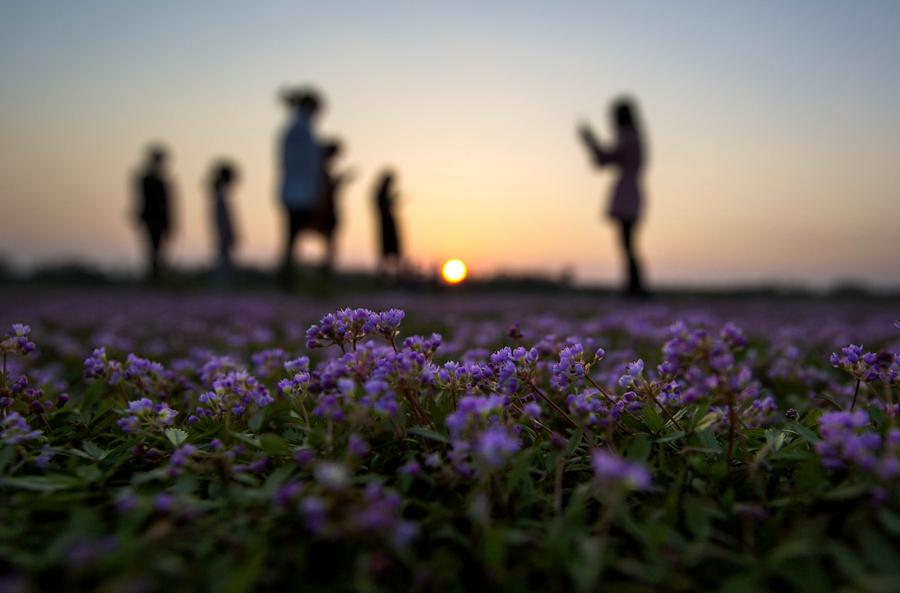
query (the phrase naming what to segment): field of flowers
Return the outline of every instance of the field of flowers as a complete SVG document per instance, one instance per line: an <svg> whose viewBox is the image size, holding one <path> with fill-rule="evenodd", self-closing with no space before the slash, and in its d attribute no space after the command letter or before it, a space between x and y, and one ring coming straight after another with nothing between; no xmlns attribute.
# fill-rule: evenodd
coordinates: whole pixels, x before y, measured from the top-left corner
<svg viewBox="0 0 900 593"><path fill-rule="evenodd" d="M308 591L900 591L900 427L896 426L900 393L899 303L766 300L661 301L641 305L577 296L548 297L435 295L354 297L330 303L261 294L234 296L73 292L58 295L32 290L0 295L0 592L63 591L191 592Z"/></svg>

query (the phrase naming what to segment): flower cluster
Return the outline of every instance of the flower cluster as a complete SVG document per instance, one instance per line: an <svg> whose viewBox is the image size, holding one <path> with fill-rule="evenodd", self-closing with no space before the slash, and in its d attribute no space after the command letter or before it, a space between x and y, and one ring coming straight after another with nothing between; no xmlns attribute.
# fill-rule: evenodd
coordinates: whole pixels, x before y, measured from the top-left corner
<svg viewBox="0 0 900 593"><path fill-rule="evenodd" d="M12 407L15 402L20 402L18 408L31 414L41 415L62 407L69 401L69 393L62 392L54 398L46 396L44 390L32 385L26 375L20 375L8 388L8 395L0 396L0 410Z"/></svg>
<svg viewBox="0 0 900 593"><path fill-rule="evenodd" d="M642 404L636 392L632 391L625 392L617 399L608 396L596 389L590 388L567 396L567 403L569 412L573 418L577 420L579 424L590 427L598 426L604 428L619 421L625 411L633 412L639 410Z"/></svg>
<svg viewBox="0 0 900 593"><path fill-rule="evenodd" d="M0 419L0 441L7 445L16 445L25 441L37 439L43 434L41 430L32 430L25 419L21 415L16 412L10 412L4 418Z"/></svg>
<svg viewBox="0 0 900 593"><path fill-rule="evenodd" d="M851 344L842 348L841 354L832 352L829 359L833 367L843 370L860 381L870 382L879 381L900 385L900 358L895 354L883 351L879 352L866 352L861 345Z"/></svg>
<svg viewBox="0 0 900 593"><path fill-rule="evenodd" d="M392 309L378 313L363 308L353 309L346 308L326 315L317 323L311 326L306 333L306 344L308 348L319 348L337 344L344 352L348 348L355 349L357 344L367 336L374 335L382 336L392 342L398 332L398 328L405 314L402 310Z"/></svg>
<svg viewBox="0 0 900 593"><path fill-rule="evenodd" d="M128 354L124 362L109 358L105 347L95 348L90 357L84 359L84 378L94 380L105 380L110 385L116 385L127 386L134 390L134 394L144 397L172 396L181 391L186 383L184 379L179 377L175 373L164 368L162 364L138 356L132 353Z"/></svg>
<svg viewBox="0 0 900 593"><path fill-rule="evenodd" d="M172 426L178 412L170 407L165 403L156 403L147 398L143 398L129 402L126 409L122 411L123 417L118 420L118 425L125 433L134 433L140 430L156 430Z"/></svg>
<svg viewBox="0 0 900 593"><path fill-rule="evenodd" d="M580 386L586 373L590 371L591 366L602 360L606 354L604 349L598 348L590 358L585 357L584 346L580 343L574 343L561 349L559 353L559 362L551 366L552 384L559 389L564 389L574 383Z"/></svg>
<svg viewBox="0 0 900 593"><path fill-rule="evenodd" d="M862 410L857 410L850 412L826 412L819 419L819 430L822 440L816 443L816 450L825 466L831 469L854 467L873 473L884 480L890 480L900 476L900 429L890 428L885 439L873 427L868 413Z"/></svg>
<svg viewBox="0 0 900 593"><path fill-rule="evenodd" d="M461 398L454 412L447 416L446 423L452 437L452 448L449 458L454 468L460 475L466 476L474 474L473 460L478 468L487 471L502 468L512 455L519 450L520 444L516 427L509 424L506 418L510 403L508 396L495 394L488 396L468 396Z"/></svg>
<svg viewBox="0 0 900 593"><path fill-rule="evenodd" d="M274 400L267 388L254 377L245 371L233 371L212 381L212 390L200 395L198 399L199 405L195 410L189 421L195 422L201 418L208 418L221 419L226 416L240 417L252 409L265 407L271 404Z"/></svg>
<svg viewBox="0 0 900 593"><path fill-rule="evenodd" d="M535 379L539 354L536 348L527 349L523 347L510 348L505 347L490 355L490 367L496 380L496 387L498 391L511 394L519 390L521 386L531 385Z"/></svg>
<svg viewBox="0 0 900 593"><path fill-rule="evenodd" d="M605 450L597 449L591 454L591 464L596 482L607 489L645 490L651 486L652 480L650 472L642 465L628 461L615 454Z"/></svg>
<svg viewBox="0 0 900 593"><path fill-rule="evenodd" d="M247 558L261 589L284 589L294 577L318 585L326 564L348 572L366 590L394 590L410 583L450 591L458 572L491 574L498 588L542 581L551 590L571 588L574 573L589 590L597 546L605 547L603 575L613 588L638 565L652 568L655 587L672 571L685 589L715 589L722 575L710 558L742 558L748 541L790 541L792 525L820 527L838 505L825 502L845 497L878 503L854 505L869 530L891 522L900 494L900 432L897 427L897 335L879 313L860 326L819 315L778 322L729 309L696 311L659 304L629 308L591 303L576 315L494 308L490 315L472 314L466 303L449 304L438 296L417 302L414 317L434 323L419 335L400 335L403 310L341 309L323 316L318 303L265 300L240 307L200 299L184 314L148 314L154 304L72 321L69 315L33 314L42 347L35 349L26 326L16 326L3 341L4 366L0 397L0 478L14 521L0 533L0 548L30 547L9 564L24 574L45 562L47 582L98 583L117 570L134 571L117 583L151 582L160 570L193 579L187 567L198 561L227 573L232 558ZM873 351L850 345L828 359L822 354L862 336ZM298 558L309 559L288 575L271 567ZM135 550L159 553L159 562L136 562ZM78 572L55 560L71 547ZM654 557L661 541L686 543L665 548L665 558ZM752 552L774 570L764 546ZM44 512L52 500L71 501L52 512ZM93 522L94 508L116 510ZM95 545L113 535L122 546ZM49 524L33 530L33 516ZM452 578L440 580L445 563ZM719 538L734 531L747 537ZM473 576L472 589L486 588Z"/></svg>
<svg viewBox="0 0 900 593"><path fill-rule="evenodd" d="M16 354L24 356L29 354L35 350L35 345L28 337L32 328L28 325L17 323L11 326L11 328L0 342L0 354L6 355L11 354Z"/></svg>

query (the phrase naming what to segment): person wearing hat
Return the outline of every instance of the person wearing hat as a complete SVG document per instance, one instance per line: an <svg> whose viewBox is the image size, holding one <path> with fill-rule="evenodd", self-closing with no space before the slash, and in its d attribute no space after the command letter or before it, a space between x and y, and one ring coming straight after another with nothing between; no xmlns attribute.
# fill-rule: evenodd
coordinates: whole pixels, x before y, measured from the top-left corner
<svg viewBox="0 0 900 593"><path fill-rule="evenodd" d="M280 198L284 208L286 233L279 279L286 290L293 286L294 245L297 238L303 231L313 229L316 221L316 212L322 191L322 154L314 132L314 119L320 108L319 94L310 89L296 89L284 93L282 97L292 116L281 137L280 150L281 175Z"/></svg>

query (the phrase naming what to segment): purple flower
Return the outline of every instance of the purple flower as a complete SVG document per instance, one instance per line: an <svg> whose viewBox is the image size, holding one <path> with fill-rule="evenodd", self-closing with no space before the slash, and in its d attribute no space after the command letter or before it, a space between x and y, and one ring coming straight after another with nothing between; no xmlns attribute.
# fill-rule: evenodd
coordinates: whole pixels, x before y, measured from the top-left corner
<svg viewBox="0 0 900 593"><path fill-rule="evenodd" d="M542 413L541 407L538 403L534 402L529 402L523 406L523 414L527 417L532 419L536 419L540 417Z"/></svg>
<svg viewBox="0 0 900 593"><path fill-rule="evenodd" d="M128 514L137 508L139 502L139 498L129 491L125 491L116 499L115 506L116 510L121 514Z"/></svg>
<svg viewBox="0 0 900 593"><path fill-rule="evenodd" d="M143 399L131 401L127 405L127 411L132 414L140 414L152 411L154 407L153 401L147 398L141 398Z"/></svg>
<svg viewBox="0 0 900 593"><path fill-rule="evenodd" d="M161 492L154 498L153 505L154 510L160 513L169 513L173 508L175 501L174 497L170 494L165 492Z"/></svg>
<svg viewBox="0 0 900 593"><path fill-rule="evenodd" d="M487 466L495 469L503 466L513 454L519 450L520 446L519 439L500 426L487 429L478 436L475 451L478 459Z"/></svg>
<svg viewBox="0 0 900 593"><path fill-rule="evenodd" d="M180 474L184 466L189 462L191 458L197 451L196 447L190 444L185 444L175 450L171 456L168 471L169 476L175 476Z"/></svg>
<svg viewBox="0 0 900 593"><path fill-rule="evenodd" d="M642 465L630 462L606 450L598 449L593 452L591 459L595 478L597 482L605 487L620 488L628 490L645 490L650 487L652 480L649 471Z"/></svg>
<svg viewBox="0 0 900 593"><path fill-rule="evenodd" d="M97 347L89 357L84 360L84 377L87 379L97 378L105 376L107 371L107 361L106 352L104 347Z"/></svg>
<svg viewBox="0 0 900 593"><path fill-rule="evenodd" d="M721 339L733 350L737 350L746 346L746 340L740 328L729 322L724 325L720 333Z"/></svg>
<svg viewBox="0 0 900 593"><path fill-rule="evenodd" d="M287 353L283 350L279 348L265 350L255 353L251 357L254 366L253 371L255 375L265 378L271 377L277 374L280 369L284 367L288 357Z"/></svg>
<svg viewBox="0 0 900 593"><path fill-rule="evenodd" d="M343 351L348 346L355 350L356 344L366 336L366 328L377 322L377 314L367 309L342 309L326 315L317 323L311 326L306 333L306 344L308 348L320 348L332 345L338 345Z"/></svg>
<svg viewBox="0 0 900 593"><path fill-rule="evenodd" d="M5 338L0 341L0 350L4 355L8 354L15 353L25 356L31 353L35 348L35 344L27 338L31 331L30 326L23 324L17 323L12 325Z"/></svg>
<svg viewBox="0 0 900 593"><path fill-rule="evenodd" d="M325 501L319 497L315 496L307 496L301 500L299 507L300 511L304 517L307 529L313 533L320 533L324 530L327 517L327 505Z"/></svg>
<svg viewBox="0 0 900 593"><path fill-rule="evenodd" d="M34 458L34 462L37 467L43 470L48 467L52 459L55 455L55 453L49 446L45 444L41 449L40 454Z"/></svg>
<svg viewBox="0 0 900 593"><path fill-rule="evenodd" d="M858 410L851 412L828 412L819 417L819 430L822 440L816 443L815 448L824 466L831 469L837 469L848 466L854 466L870 471L876 468L882 443L881 435L867 430L869 418L865 411Z"/></svg>
<svg viewBox="0 0 900 593"><path fill-rule="evenodd" d="M392 538L392 543L396 546L402 548L407 547L418 534L419 528L417 524L410 521L397 521L394 527Z"/></svg>
<svg viewBox="0 0 900 593"><path fill-rule="evenodd" d="M288 507L292 502L298 498L302 490L302 486L300 482L294 481L290 481L280 486L276 491L273 498L276 505L282 508Z"/></svg>
<svg viewBox="0 0 900 593"><path fill-rule="evenodd" d="M5 418L0 419L0 442L9 445L16 445L24 442L30 440L38 439L44 433L40 430L32 430L25 419L18 412L9 412Z"/></svg>
<svg viewBox="0 0 900 593"><path fill-rule="evenodd" d="M294 453L294 457L295 463L301 466L306 466L313 460L314 456L313 451L307 448L300 448Z"/></svg>
<svg viewBox="0 0 900 593"><path fill-rule="evenodd" d="M124 432L133 433L143 428L150 429L158 429L173 425L177 412L165 403L156 404L148 398L142 398L138 400L129 401L124 412L125 416L116 422Z"/></svg>
<svg viewBox="0 0 900 593"><path fill-rule="evenodd" d="M465 396L458 403L456 410L447 416L445 423L454 437L459 436L467 427L478 424L492 416L502 414L508 404L508 398L500 395L492 395L487 397Z"/></svg>
<svg viewBox="0 0 900 593"><path fill-rule="evenodd" d="M636 380L642 376L644 368L644 364L643 360L639 359L627 364L625 368L625 373L618 379L618 383L621 387L630 388L634 386Z"/></svg>
<svg viewBox="0 0 900 593"><path fill-rule="evenodd" d="M348 443L348 450L350 454L356 457L361 458L365 457L370 452L370 447L363 437L355 433L354 433L349 436Z"/></svg>
<svg viewBox="0 0 900 593"><path fill-rule="evenodd" d="M399 472L401 475L415 477L413 476L418 476L421 472L421 466L415 459L409 461L399 468Z"/></svg>
<svg viewBox="0 0 900 593"><path fill-rule="evenodd" d="M195 410L195 415L199 417L209 417L220 419L227 415L241 417L250 409L266 407L275 401L266 387L260 383L257 379L245 371L231 371L211 381L213 389L200 395L197 401L202 405Z"/></svg>
<svg viewBox="0 0 900 593"><path fill-rule="evenodd" d="M399 332L399 327L405 315L405 311L398 309L388 309L390 310L380 312L371 316L365 328L366 332L379 335L392 342L394 338Z"/></svg>
<svg viewBox="0 0 900 593"><path fill-rule="evenodd" d="M564 389L573 383L580 384L586 372L586 366L584 358L584 349L581 343L576 343L564 347L559 353L559 362L551 366L551 381L554 386L560 389Z"/></svg>

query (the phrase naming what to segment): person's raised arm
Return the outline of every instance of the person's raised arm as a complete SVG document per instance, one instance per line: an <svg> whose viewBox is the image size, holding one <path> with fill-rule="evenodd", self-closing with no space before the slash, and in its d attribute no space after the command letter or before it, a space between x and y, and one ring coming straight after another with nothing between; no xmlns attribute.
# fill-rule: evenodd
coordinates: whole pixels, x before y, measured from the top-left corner
<svg viewBox="0 0 900 593"><path fill-rule="evenodd" d="M578 126L578 134L582 141L585 145L595 165L599 167L615 160L615 154L608 151L603 148L593 131L588 124L583 123Z"/></svg>

